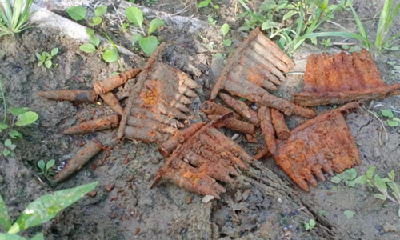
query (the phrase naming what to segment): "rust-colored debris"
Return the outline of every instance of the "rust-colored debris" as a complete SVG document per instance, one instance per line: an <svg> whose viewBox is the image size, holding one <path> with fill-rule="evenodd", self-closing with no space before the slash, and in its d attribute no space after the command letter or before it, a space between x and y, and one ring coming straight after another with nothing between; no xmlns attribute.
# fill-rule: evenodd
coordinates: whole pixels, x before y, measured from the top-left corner
<svg viewBox="0 0 400 240"><path fill-rule="evenodd" d="M309 187L307 182L316 188L317 184L314 175L321 181L325 180L322 170L331 175L335 172L340 173L346 169L359 165L361 162L358 149L342 114L357 110L360 104L352 102L333 110L328 111L302 124L292 131L288 139L278 141L277 148L274 154L274 158L278 164L301 189L309 192Z"/></svg>
<svg viewBox="0 0 400 240"><path fill-rule="evenodd" d="M61 101L80 102L96 102L98 98L98 95L92 90L51 90L47 91L43 91L38 93L39 96L50 99L55 100Z"/></svg>
<svg viewBox="0 0 400 240"><path fill-rule="evenodd" d="M70 176L71 174L80 169L93 157L101 150L103 146L102 145L97 139L94 139L89 143L81 150L71 159L69 160L67 165L59 172L56 174L54 178L56 182L60 182L64 180Z"/></svg>
<svg viewBox="0 0 400 240"><path fill-rule="evenodd" d="M276 149L275 136L275 131L272 123L271 116L271 111L269 107L261 106L258 111L258 116L260 120L261 124L261 129L265 139L266 143L266 148L270 153L274 153Z"/></svg>
<svg viewBox="0 0 400 240"><path fill-rule="evenodd" d="M205 113L209 115L224 115L234 111L232 110L214 102L207 101L202 104L201 103L200 109ZM236 113L233 113L233 118L240 119L242 118Z"/></svg>
<svg viewBox="0 0 400 240"><path fill-rule="evenodd" d="M158 173L152 185L152 188L164 181L168 180L188 191L197 193L203 195L211 195L217 198L227 190L216 181L225 182L231 184L235 182L232 176L238 176L235 166L242 169L246 169L244 162L251 162L252 158L240 146L215 128L222 126L232 113L221 117L203 126L200 124L188 128L191 130L185 133L193 133L186 141L179 143L177 147L165 162L162 168Z"/></svg>
<svg viewBox="0 0 400 240"><path fill-rule="evenodd" d="M129 79L133 78L142 71L140 70L142 69L132 69L122 73L121 73L113 77L112 77L100 82L96 82L94 85L94 89L97 94L104 94L126 83Z"/></svg>
<svg viewBox="0 0 400 240"><path fill-rule="evenodd" d="M123 111L122 107L116 96L111 92L108 92L104 94L100 94L100 96L107 105L109 105L112 110L120 115L122 115Z"/></svg>
<svg viewBox="0 0 400 240"><path fill-rule="evenodd" d="M275 131L278 138L281 139L285 139L289 138L290 134L290 131L286 124L283 114L279 111L273 108L271 108L271 117L274 128Z"/></svg>
<svg viewBox="0 0 400 240"><path fill-rule="evenodd" d="M115 114L110 116L93 120L81 123L77 126L73 126L63 131L63 134L82 134L91 133L95 131L110 129L110 128L117 127L119 123L118 115Z"/></svg>
<svg viewBox="0 0 400 240"><path fill-rule="evenodd" d="M192 99L198 95L192 90L199 87L199 85L182 72L175 68L160 62L156 61L166 44L162 44L150 58L145 68L138 76L136 84L130 92L130 96L127 101L127 105L123 114L118 134L118 138L125 137L147 142L162 142L177 130L184 126L183 121L187 119L189 110L188 106L192 104Z"/></svg>
<svg viewBox="0 0 400 240"><path fill-rule="evenodd" d="M326 54L315 55L311 54L307 62L303 85L303 92L300 94L295 94L294 99L295 103L304 106L316 106L332 104L332 105L341 104L354 101L366 101L383 98L389 95L395 95L399 94L400 85L399 83L389 86L382 81L380 73L371 56L367 50L364 49L358 53L354 52L348 55L344 52L330 56Z"/></svg>
<svg viewBox="0 0 400 240"><path fill-rule="evenodd" d="M254 125L248 122L246 122L233 118L229 118L225 120L225 124L224 126L229 129L245 134L253 134L255 129ZM221 115L207 115L207 118L210 120L215 120Z"/></svg>
<svg viewBox="0 0 400 240"><path fill-rule="evenodd" d="M232 108L243 117L256 126L258 126L260 121L257 115L258 114L243 102L236 99L226 94L220 92L219 96L226 104Z"/></svg>
<svg viewBox="0 0 400 240"><path fill-rule="evenodd" d="M214 86L210 96L211 101L215 99L220 90L224 90L232 94L262 105L275 108L287 115L296 114L307 118L311 118L317 116L314 110L299 106L291 102L271 94L266 90L277 90L276 85L280 85L280 80L285 79L282 71L286 74L294 65L293 61L274 43L262 34L258 27L250 33L248 38L242 43L228 59L228 63L224 68Z"/></svg>

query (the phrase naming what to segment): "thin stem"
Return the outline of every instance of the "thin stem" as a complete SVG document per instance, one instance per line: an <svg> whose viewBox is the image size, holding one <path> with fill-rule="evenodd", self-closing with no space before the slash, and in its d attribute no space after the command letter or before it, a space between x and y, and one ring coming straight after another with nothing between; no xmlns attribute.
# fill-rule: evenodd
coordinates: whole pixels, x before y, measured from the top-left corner
<svg viewBox="0 0 400 240"><path fill-rule="evenodd" d="M367 109L364 109L363 107L363 109L375 117L381 124L385 132L386 136L386 142L388 139L388 133L385 126L384 125L383 121L377 116L376 117L375 113Z"/></svg>
<svg viewBox="0 0 400 240"><path fill-rule="evenodd" d="M369 179L378 190L379 191L384 195L391 201L400 205L400 202L390 196L387 192L388 191L384 191L379 188L375 183L373 180L374 179Z"/></svg>
<svg viewBox="0 0 400 240"><path fill-rule="evenodd" d="M2 79L0 76L0 89L3 101L4 111L4 119L3 121L5 124L6 120L7 106L5 96L3 89L2 83Z"/></svg>

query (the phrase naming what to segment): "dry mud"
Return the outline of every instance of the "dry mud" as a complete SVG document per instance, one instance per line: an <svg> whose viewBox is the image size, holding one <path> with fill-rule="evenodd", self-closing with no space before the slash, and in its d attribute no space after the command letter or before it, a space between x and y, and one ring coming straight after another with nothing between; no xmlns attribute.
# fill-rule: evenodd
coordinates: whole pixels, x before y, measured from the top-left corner
<svg viewBox="0 0 400 240"><path fill-rule="evenodd" d="M18 144L15 158L0 157L0 193L5 200L13 220L17 217L29 202L46 193L91 182L98 181L97 195L93 198L86 197L64 211L49 223L24 232L24 236L30 236L39 231L44 231L47 240L58 239L122 240L129 239L294 239L399 239L400 231L397 205L373 198L374 190L365 186L348 187L341 183L322 182L308 193L301 191L271 159L255 162L250 169L237 179L237 186L229 188L219 201L202 203L201 196L189 193L171 184L164 184L154 189L149 188L155 175L164 162L155 145L142 143L126 142L119 145L115 142L116 130L97 132L87 135L64 136L61 131L83 120L88 120L112 114L112 110L104 104L74 104L67 102L49 101L38 96L38 91L53 89L91 89L94 82L108 77L119 68L116 63L106 64L95 54L86 54L79 50L80 43L64 37L62 33L33 28L18 36L14 41L3 39L0 43L4 54L0 62L0 69L8 107L29 107L39 114L39 119L33 127L19 129L25 137ZM229 54L243 39L243 35L235 30L240 26L235 14L235 5L230 1L221 1L218 12L207 9L197 10L195 2L160 1L151 4L147 2L139 3L158 11L185 17L195 17L206 24L208 14L213 14L219 26L228 21L233 31L229 35L233 42L232 46L227 48L220 46L222 39L219 33L219 27L203 26L194 34L190 30L190 25L169 24L157 35L169 44L163 55L163 61L184 71L202 86L198 105L207 98L215 80L224 65L224 60L213 56L217 53ZM362 165L355 168L359 174L363 173L371 166L377 166L377 170L382 176L392 169L399 174L400 140L400 128L387 127L388 140L383 139L382 146L378 140L381 123L368 112L350 113L346 118L362 157ZM72 156L85 144L96 136L104 145L112 147L107 151L103 151L67 181L57 185L47 180L38 180L37 161L55 158L57 166ZM54 61L59 67L46 70L37 66L36 52L48 51L58 46L59 52ZM304 71L307 57L311 53L319 53L326 50L306 45L295 53L296 71ZM301 75L292 75L278 92L284 97L289 97L301 87ZM355 1L362 18L372 17L381 6L382 0L373 5L366 0ZM366 105L373 111L394 107L400 110L400 97L396 96ZM385 54L375 59L383 77L390 83L399 82L389 78L390 69L385 62L397 56ZM131 56L123 56L125 66L142 67L147 59L141 52L132 50L135 54ZM261 143L248 143L242 135L237 140L249 153L254 154ZM351 13L344 13L338 21L352 30L355 23L344 19L351 18ZM304 231L304 223L311 218L316 219L316 227L311 231ZM298 117L289 117L288 122L291 129L304 120ZM375 33L377 22L377 18L368 25L368 32ZM343 210L351 210L356 213L352 219L346 219ZM129 43L121 37L119 44L129 47ZM219 46L212 49L208 48L210 41ZM193 114L200 115L196 107L192 106ZM399 29L400 25L398 20L393 29ZM113 186L112 191L106 191L107 186ZM233 137L233 132L225 132L228 136ZM340 51L337 47L328 51ZM320 112L327 107L319 107Z"/></svg>

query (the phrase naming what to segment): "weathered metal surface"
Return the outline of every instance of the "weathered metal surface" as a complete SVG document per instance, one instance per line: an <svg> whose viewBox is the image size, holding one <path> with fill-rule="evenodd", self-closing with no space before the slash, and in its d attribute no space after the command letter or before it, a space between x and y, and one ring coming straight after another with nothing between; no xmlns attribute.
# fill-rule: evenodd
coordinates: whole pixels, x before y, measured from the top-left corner
<svg viewBox="0 0 400 240"><path fill-rule="evenodd" d="M335 172L340 173L346 169L359 165L361 161L358 150L353 138L342 114L358 109L360 103L350 103L333 110L328 111L304 123L292 131L289 138L278 142L276 150L273 155L274 158L277 163L302 190L309 191L308 183L315 187L318 185L314 175L321 181L325 180L322 170L331 175Z"/></svg>
<svg viewBox="0 0 400 240"><path fill-rule="evenodd" d="M152 187L157 185L164 181L169 181L183 188L188 191L197 193L203 195L211 195L218 199L221 193L225 193L226 189L217 182L218 181L233 184L235 179L231 177L239 174L235 168L247 169L244 162L250 162L254 159L245 152L243 148L215 128L225 125L225 121L233 114L229 114L218 118L217 120L212 121L206 125L202 124L195 124L175 136L163 144L164 150L168 149L168 151L162 151L164 156L169 156L162 168L157 174ZM177 146L171 155L169 155L171 147L168 146ZM180 143L178 139L181 139Z"/></svg>
<svg viewBox="0 0 400 240"><path fill-rule="evenodd" d="M380 73L369 52L364 49L358 53L354 52L348 55L344 52L330 56L326 54L315 55L311 54L308 60L303 85L303 92L300 94L295 94L294 99L295 103L304 106L315 106L333 104L340 104L353 101L365 101L382 98L388 95L399 94L395 91L400 89L400 84L388 86L382 81Z"/></svg>
<svg viewBox="0 0 400 240"><path fill-rule="evenodd" d="M161 143L176 131L184 126L183 122L188 118L189 109L188 105L192 104L192 98L198 97L196 93L193 89L200 87L196 82L189 78L186 74L175 68L157 61L157 56L162 54L162 46L150 57L148 64L138 76L138 81L132 90L122 117L118 137L120 138L125 137L148 142L157 142Z"/></svg>
<svg viewBox="0 0 400 240"><path fill-rule="evenodd" d="M276 90L281 81L285 79L284 73L289 72L294 65L293 61L273 42L263 35L258 27L250 33L248 38L244 40L241 44L229 58L227 64L222 71L210 95L210 101L214 100L217 96L220 90L224 90L233 95L245 98L250 101L258 103L265 106L276 108L286 115L297 114L307 118L312 118L317 114L311 109L298 106L293 103L270 94L267 90Z"/></svg>

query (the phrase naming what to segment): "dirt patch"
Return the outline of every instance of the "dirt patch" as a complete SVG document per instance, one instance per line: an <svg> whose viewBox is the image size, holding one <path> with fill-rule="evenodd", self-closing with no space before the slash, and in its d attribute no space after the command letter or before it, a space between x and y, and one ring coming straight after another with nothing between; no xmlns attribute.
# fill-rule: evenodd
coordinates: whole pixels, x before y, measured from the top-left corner
<svg viewBox="0 0 400 240"><path fill-rule="evenodd" d="M357 186L353 189L329 182L321 183L309 193L301 192L271 158L255 164L238 179L238 185L234 187L227 186L227 194L223 194L218 202L202 203L200 196L189 193L171 184L164 184L150 191L150 186L157 172L165 162L153 144L126 142L120 145L115 142L116 130L108 130L87 135L69 137L61 134L63 130L83 120L89 120L113 114L112 110L103 103L75 105L71 103L50 101L39 97L38 92L42 90L59 89L92 89L93 83L106 78L119 68L117 64L106 64L95 54L84 54L79 49L80 43L65 38L59 33L32 29L22 34L10 45L8 39L2 40L1 47L5 52L0 66L8 107L29 107L40 115L38 122L32 127L20 129L25 138L17 144L16 158L1 158L0 193L6 201L11 215L14 220L29 202L43 194L95 181L100 181L95 198L86 197L63 212L43 229L48 239L268 239L398 239L399 232L396 206L373 198L372 188ZM174 66L185 72L203 87L198 91L200 102L191 106L192 113L197 113L196 106L207 99L212 87L224 64L225 59L213 57L217 52L227 56L243 39L243 34L233 30L229 35L233 42L231 47L221 47L222 38L219 27L208 26L194 34L188 32L189 27L178 28L171 24L158 34L169 44L163 55L164 63ZM367 112L360 111L346 116L346 120L359 148L362 165L356 168L358 173L363 173L374 164L382 176L391 169L400 172L397 162L400 155L398 128L388 128L388 138L381 146L378 141L380 122ZM109 148L98 155L69 180L56 186L46 180L42 184L38 179L37 161L55 158L57 166L69 159L86 143L95 137ZM142 4L157 10L188 17L194 15L206 22L210 13L220 26L227 21L234 30L241 26L235 17L235 6L228 1L216 2L221 8L217 11L209 7L197 11L193 3L179 3L172 1L146 2ZM49 51L55 47L61 49L54 61L59 67L47 70L37 66L36 52ZM277 92L288 99L291 93L301 90L302 76L291 75ZM378 67L389 84L396 83L399 79L390 79L390 69L385 62L396 57L393 53L375 58ZM295 54L296 71L303 68L309 53L318 53L323 50L307 45ZM355 2L362 18L372 18L383 0L371 7L368 0ZM146 60L140 54L133 57L123 56L126 65L135 68L143 66ZM374 111L400 106L400 97L385 98ZM241 135L236 141L253 155L261 143L249 143ZM344 19L353 17L348 12L336 17L350 30L354 30L355 23ZM317 220L316 228L311 231L304 231L304 225L311 217ZM298 117L286 118L291 129L304 119ZM372 24L366 24L372 38L376 28L378 19L374 19ZM354 219L346 219L343 213L344 209L355 211ZM41 226L28 231L27 235L40 231ZM226 130L226 136L232 137L234 133ZM393 29L400 27L398 19ZM331 52L338 52L339 48L331 48ZM318 107L319 112L328 107ZM129 42L120 42L127 47Z"/></svg>

